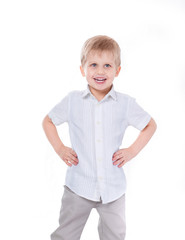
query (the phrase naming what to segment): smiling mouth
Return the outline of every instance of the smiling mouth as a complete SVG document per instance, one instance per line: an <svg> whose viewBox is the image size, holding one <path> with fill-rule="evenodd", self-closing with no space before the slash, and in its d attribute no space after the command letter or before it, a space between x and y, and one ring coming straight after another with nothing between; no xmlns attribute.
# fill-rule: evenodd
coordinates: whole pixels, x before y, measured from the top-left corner
<svg viewBox="0 0 185 240"><path fill-rule="evenodd" d="M106 80L106 78L95 78L93 79L97 82L105 82Z"/></svg>

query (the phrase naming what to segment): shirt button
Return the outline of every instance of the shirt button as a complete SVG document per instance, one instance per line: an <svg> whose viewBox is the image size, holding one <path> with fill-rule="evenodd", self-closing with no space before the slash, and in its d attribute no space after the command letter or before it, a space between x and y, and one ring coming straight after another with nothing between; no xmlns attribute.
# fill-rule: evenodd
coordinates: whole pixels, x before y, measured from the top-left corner
<svg viewBox="0 0 185 240"><path fill-rule="evenodd" d="M100 124L102 123L99 121L96 122L98 126Z"/></svg>
<svg viewBox="0 0 185 240"><path fill-rule="evenodd" d="M97 139L97 142L101 142L101 139Z"/></svg>
<svg viewBox="0 0 185 240"><path fill-rule="evenodd" d="M103 179L102 176L99 176L99 180L102 180Z"/></svg>

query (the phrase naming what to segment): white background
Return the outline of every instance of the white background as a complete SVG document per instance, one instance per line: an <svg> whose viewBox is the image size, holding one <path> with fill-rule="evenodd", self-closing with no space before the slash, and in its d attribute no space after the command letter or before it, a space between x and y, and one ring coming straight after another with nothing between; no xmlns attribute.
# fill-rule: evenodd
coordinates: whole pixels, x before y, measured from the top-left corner
<svg viewBox="0 0 185 240"><path fill-rule="evenodd" d="M158 128L153 138L142 152L124 167L127 177L128 184L126 201L127 233L126 240L133 240L138 239L149 240L185 240L184 230L185 214L185 165L184 160L185 126L184 98L185 88L185 5L184 0L118 0L110 1L106 0L52 1L45 0L19 1L11 1L5 0L0 2L0 110L1 114L0 135L1 144L0 157L0 217L1 223L0 238L4 240L10 239L29 240L49 240L51 234L57 227L65 174L67 167L57 156L47 140L42 129L42 120L49 110L65 96L69 91L86 89L86 79L81 77L79 69L80 63L80 52L82 45L87 38L100 34L104 34L114 38L119 44L122 50L122 69L119 77L114 80L115 90L126 93L136 98L139 104L154 117L157 123ZM83 231L82 240L99 240L97 231L98 217L97 211L93 210ZM140 133L134 128L128 128L121 147L128 146ZM58 128L61 138L65 145L70 146L67 122Z"/></svg>

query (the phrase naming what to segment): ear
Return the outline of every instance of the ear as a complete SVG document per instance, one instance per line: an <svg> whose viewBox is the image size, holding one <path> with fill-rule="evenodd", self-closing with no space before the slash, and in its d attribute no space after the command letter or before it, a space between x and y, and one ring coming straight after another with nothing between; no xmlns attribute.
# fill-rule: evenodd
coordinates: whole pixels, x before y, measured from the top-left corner
<svg viewBox="0 0 185 240"><path fill-rule="evenodd" d="M115 76L116 78L119 74L121 69L121 66L119 66L116 72Z"/></svg>
<svg viewBox="0 0 185 240"><path fill-rule="evenodd" d="M85 77L85 72L82 66L80 66L80 70L83 77Z"/></svg>

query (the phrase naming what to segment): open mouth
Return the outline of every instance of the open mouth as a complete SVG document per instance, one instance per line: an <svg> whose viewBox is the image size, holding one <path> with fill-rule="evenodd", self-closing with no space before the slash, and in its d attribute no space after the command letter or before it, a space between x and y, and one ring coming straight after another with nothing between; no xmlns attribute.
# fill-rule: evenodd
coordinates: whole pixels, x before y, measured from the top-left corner
<svg viewBox="0 0 185 240"><path fill-rule="evenodd" d="M104 83L106 80L106 78L94 78L95 81L100 84L100 83Z"/></svg>

